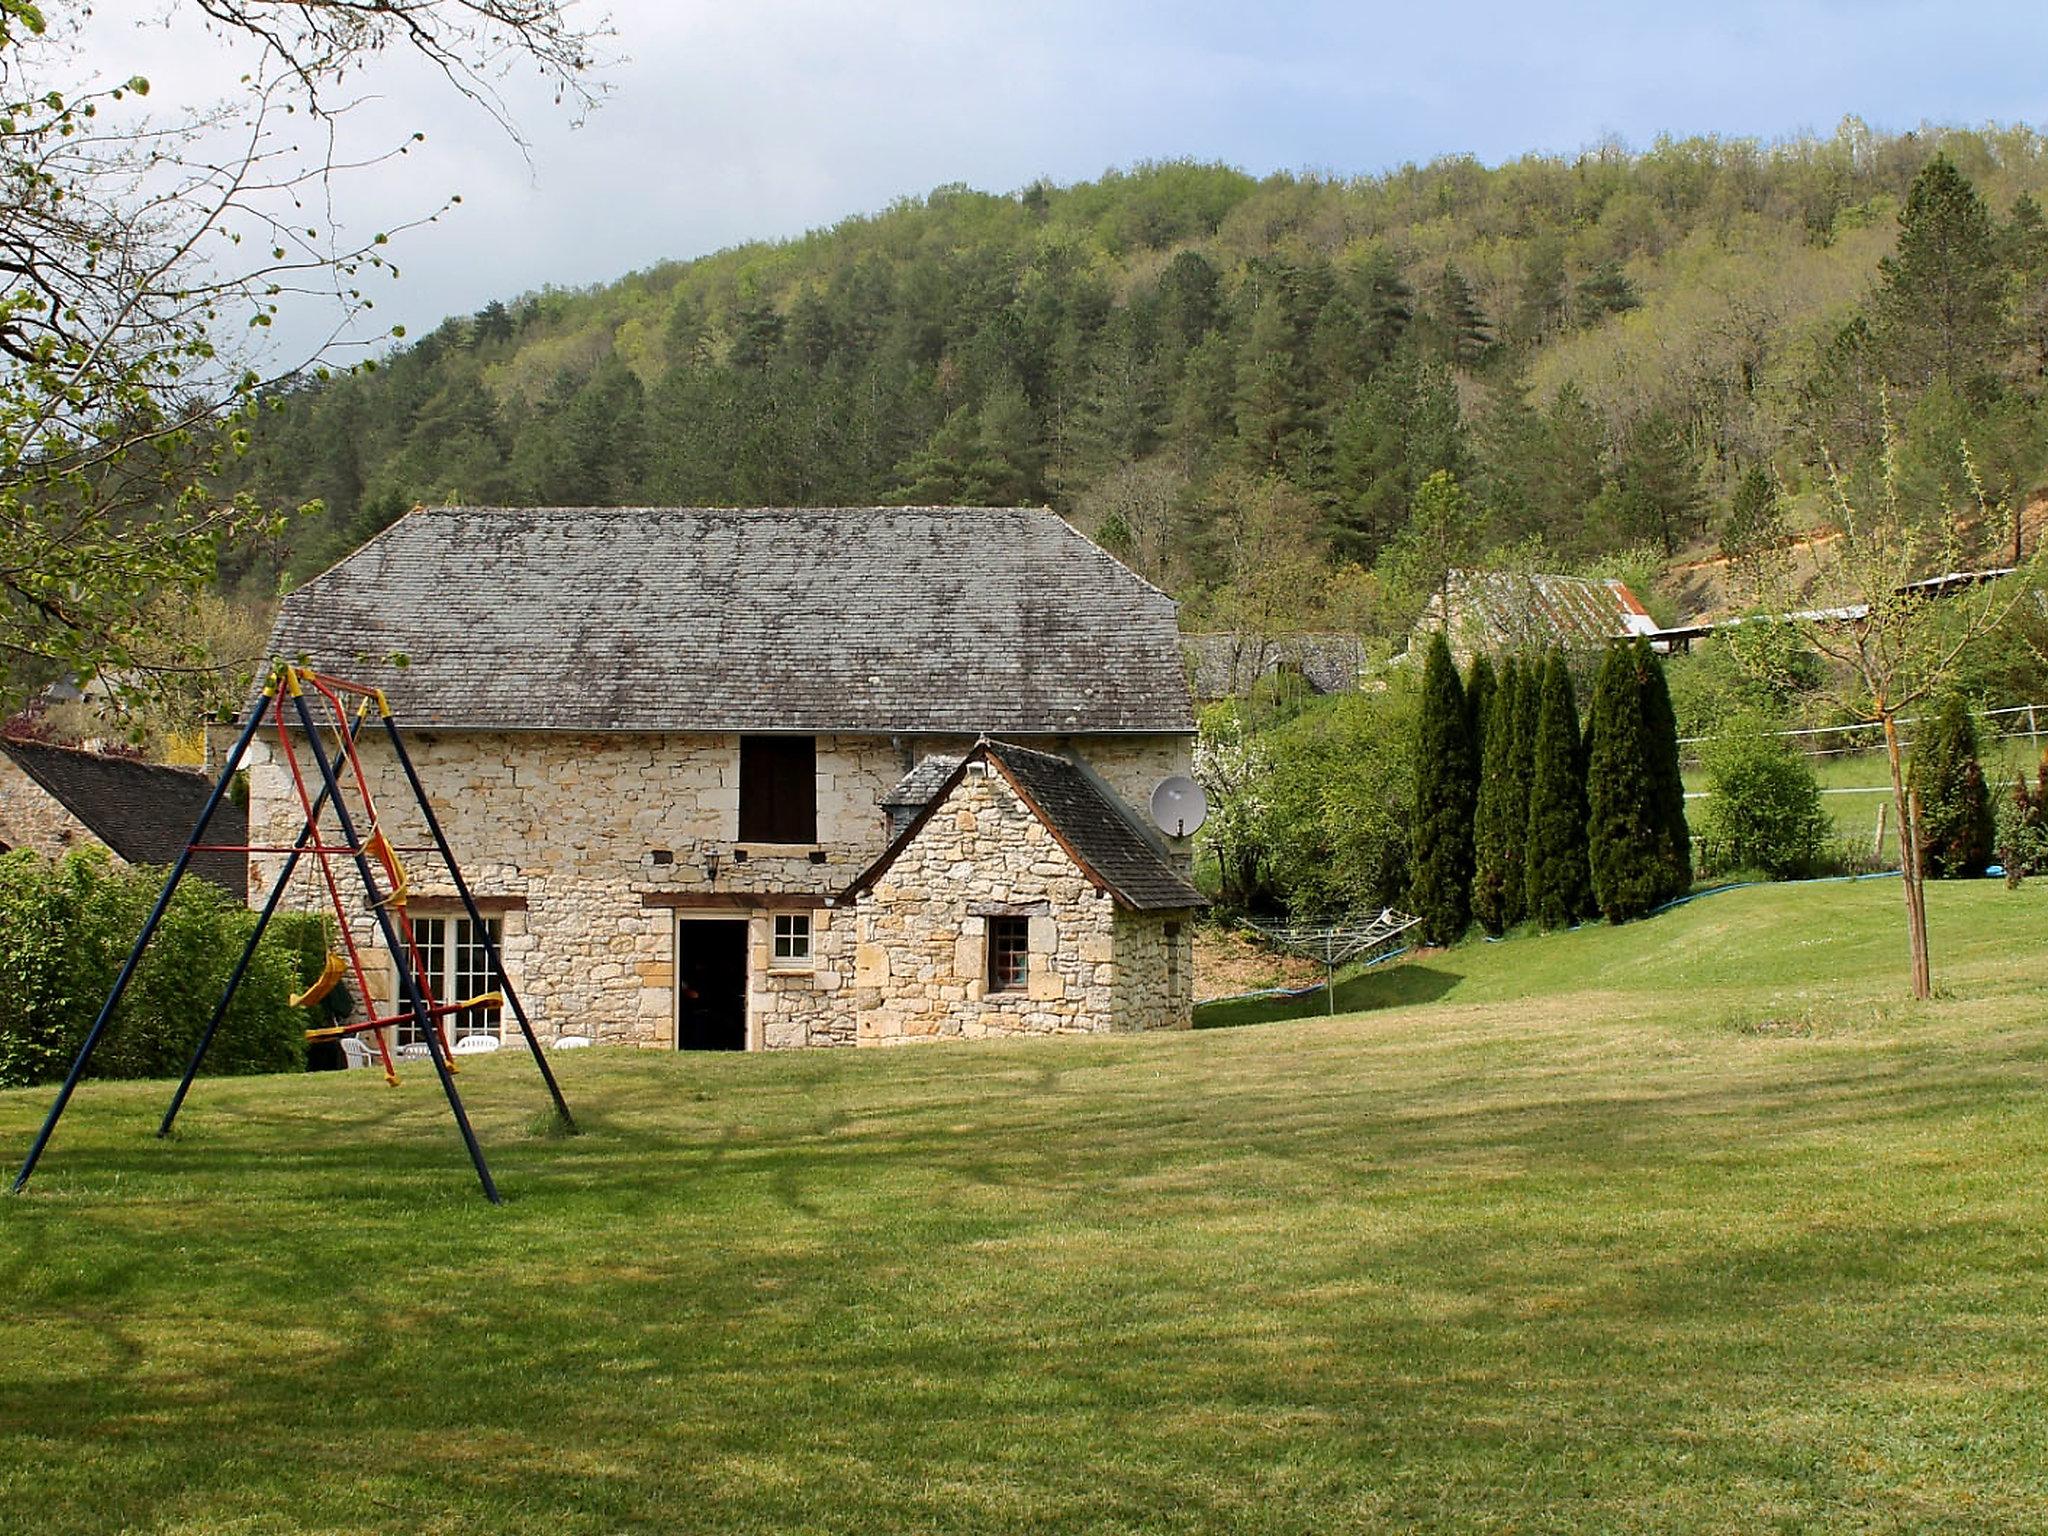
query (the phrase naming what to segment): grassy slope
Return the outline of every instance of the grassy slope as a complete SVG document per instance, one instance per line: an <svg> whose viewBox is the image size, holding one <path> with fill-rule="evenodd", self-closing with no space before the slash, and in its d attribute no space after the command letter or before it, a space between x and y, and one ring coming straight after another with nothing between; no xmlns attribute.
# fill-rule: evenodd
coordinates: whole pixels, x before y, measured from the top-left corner
<svg viewBox="0 0 2048 1536"><path fill-rule="evenodd" d="M13 1304L0 1350L0 1530L72 1531L1158 1530L2035 1530L2048 1523L2041 1189L2048 1186L2048 1051L2040 1036L2048 891L1941 887L1933 895L1939 1003L1902 1006L1896 886L1879 883L1724 895L1638 927L1462 947L1379 987L1438 993L1430 1005L1187 1036L739 1059L588 1053L561 1061L592 1134L568 1143L533 1134L539 1091L514 1060L485 1062L466 1081L511 1204L494 1212L475 1197L430 1080L388 1091L372 1076L203 1084L181 1141L149 1139L161 1086L90 1086L27 1199L0 1203L0 1273ZM24 1146L45 1096L0 1094L0 1146Z"/></svg>

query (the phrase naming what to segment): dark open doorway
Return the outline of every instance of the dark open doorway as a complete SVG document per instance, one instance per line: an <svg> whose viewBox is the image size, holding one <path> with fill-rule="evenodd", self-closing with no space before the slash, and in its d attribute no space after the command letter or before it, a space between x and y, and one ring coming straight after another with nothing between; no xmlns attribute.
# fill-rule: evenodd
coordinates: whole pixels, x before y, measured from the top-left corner
<svg viewBox="0 0 2048 1536"><path fill-rule="evenodd" d="M687 920L678 921L676 950L677 1014L677 1047L683 1050L743 1050L746 1046L747 924L745 920Z"/></svg>

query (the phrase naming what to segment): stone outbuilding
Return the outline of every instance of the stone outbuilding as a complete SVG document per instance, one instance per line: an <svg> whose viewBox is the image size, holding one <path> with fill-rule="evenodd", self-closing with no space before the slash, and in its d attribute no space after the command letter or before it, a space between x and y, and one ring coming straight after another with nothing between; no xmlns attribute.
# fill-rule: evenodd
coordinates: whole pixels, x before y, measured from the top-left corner
<svg viewBox="0 0 2048 1536"><path fill-rule="evenodd" d="M284 599L270 651L384 690L538 1032L665 1048L754 1049L999 1033L1186 1026L1191 839L1164 834L1143 812L1162 780L1189 772L1195 722L1172 601L1044 508L419 509ZM413 856L411 912L439 996L487 990L481 947L443 871ZM289 842L297 805L273 742L259 734L249 760L251 841ZM364 762L396 845L425 843L395 763L368 737ZM277 856L250 858L254 898L268 891ZM951 838L944 883L919 874ZM295 907L317 904L309 878L285 897ZM1010 967L989 987L993 952Z"/></svg>
<svg viewBox="0 0 2048 1536"><path fill-rule="evenodd" d="M82 847L104 847L118 863L166 866L177 860L209 796L213 781L203 773L47 743L0 738L0 852L24 847L53 858ZM239 902L245 895L246 868L240 854L201 851L193 856L192 872L229 891ZM230 844L245 842L245 818L239 807L223 802L208 831L207 840Z"/></svg>
<svg viewBox="0 0 2048 1536"><path fill-rule="evenodd" d="M855 1043L896 1043L927 1038L1186 1028L1192 1019L1191 914L1206 903L1197 889L1078 761L1008 743L982 742L960 759L931 758L923 804L877 860L834 903L836 920L817 961L834 976L826 1008L808 991L768 1026L771 1043L812 1043L815 1030L838 1040L850 1023Z"/></svg>

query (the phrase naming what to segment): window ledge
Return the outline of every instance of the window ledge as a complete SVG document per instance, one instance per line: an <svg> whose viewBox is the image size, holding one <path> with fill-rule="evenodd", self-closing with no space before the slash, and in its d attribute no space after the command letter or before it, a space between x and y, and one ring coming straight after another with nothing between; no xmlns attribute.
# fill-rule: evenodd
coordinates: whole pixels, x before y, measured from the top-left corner
<svg viewBox="0 0 2048 1536"><path fill-rule="evenodd" d="M731 845L731 851L750 857L804 857L814 853L830 851L828 846L818 843L769 843L740 841Z"/></svg>

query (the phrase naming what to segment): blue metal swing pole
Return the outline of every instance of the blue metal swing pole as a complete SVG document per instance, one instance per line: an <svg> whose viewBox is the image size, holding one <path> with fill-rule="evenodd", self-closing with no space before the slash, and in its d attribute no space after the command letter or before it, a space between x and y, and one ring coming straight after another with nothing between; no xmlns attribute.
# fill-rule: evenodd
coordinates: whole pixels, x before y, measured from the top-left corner
<svg viewBox="0 0 2048 1536"><path fill-rule="evenodd" d="M313 807L311 819L306 823L274 884L197 1045L156 1133L160 1139L168 1136L218 1030L257 951L260 942L307 845L316 837L316 828L328 796L328 788L324 783Z"/></svg>
<svg viewBox="0 0 2048 1536"><path fill-rule="evenodd" d="M326 788L333 793L335 811L388 950L394 960L406 1004L416 1020L487 1199L494 1204L503 1204L454 1082L436 1024L423 996L407 947L402 944L362 846L293 668L286 668L282 682L293 703L307 736L307 743Z"/></svg>
<svg viewBox="0 0 2048 1536"><path fill-rule="evenodd" d="M147 919L84 1041L28 1154L10 1189L19 1194L28 1182L136 970L143 955L191 861L194 845L201 841L267 711L263 707L251 710L249 721L230 752L192 832L181 851Z"/></svg>
<svg viewBox="0 0 2048 1536"><path fill-rule="evenodd" d="M426 824L476 934L480 936L495 978L508 1006L514 1016L549 1091L558 1115L571 1134L581 1134L522 1006L510 982L497 945L460 870L423 785L405 747L387 702L379 695L382 724L424 816Z"/></svg>

